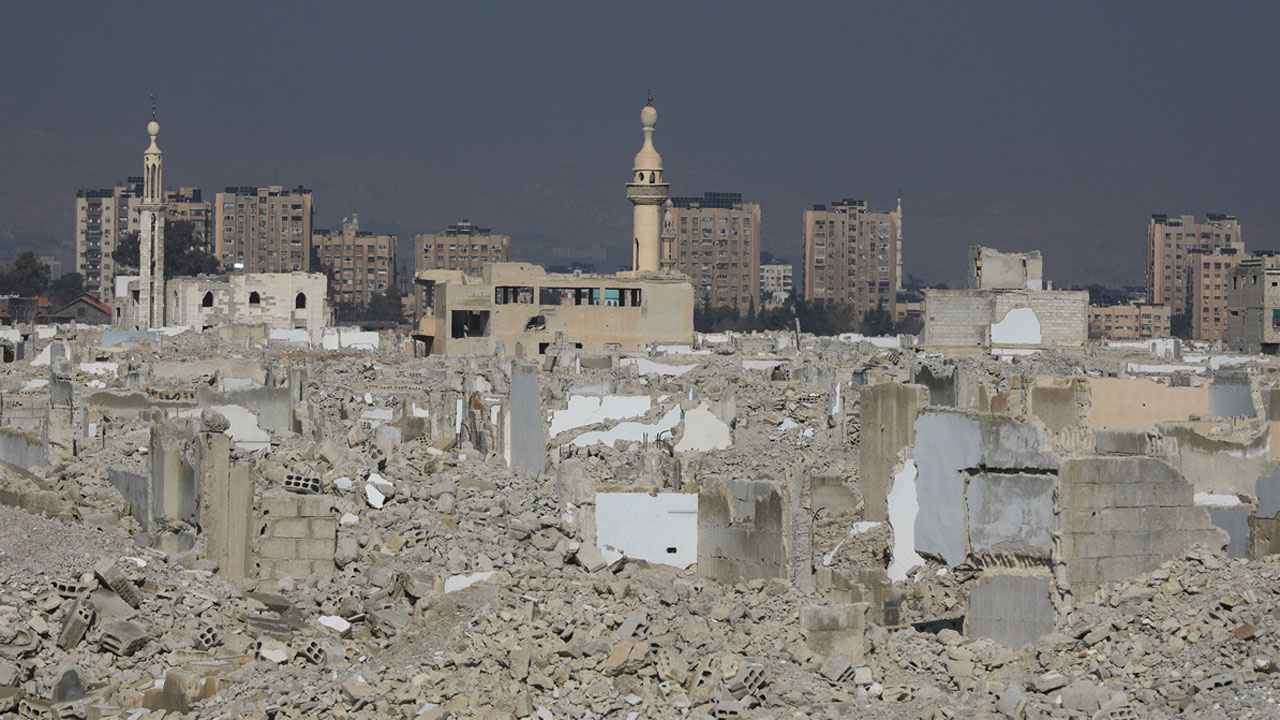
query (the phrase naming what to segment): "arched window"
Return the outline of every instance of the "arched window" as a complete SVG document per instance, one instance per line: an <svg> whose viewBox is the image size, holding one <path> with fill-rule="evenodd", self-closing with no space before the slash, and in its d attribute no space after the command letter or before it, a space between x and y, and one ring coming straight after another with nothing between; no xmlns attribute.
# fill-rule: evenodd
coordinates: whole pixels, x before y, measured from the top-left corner
<svg viewBox="0 0 1280 720"><path fill-rule="evenodd" d="M249 293L248 303L252 305L257 305L261 302L259 293L256 291Z"/></svg>
<svg viewBox="0 0 1280 720"><path fill-rule="evenodd" d="M307 299L304 293L299 292L296 296L295 301L295 309L305 309L307 306Z"/></svg>
<svg viewBox="0 0 1280 720"><path fill-rule="evenodd" d="M649 175L649 183L651 184L655 183L655 179L656 179L655 173L651 171Z"/></svg>
<svg viewBox="0 0 1280 720"><path fill-rule="evenodd" d="M213 301L214 299L211 291L205 293L203 297L201 305L205 308L209 308L213 307L214 302Z"/></svg>

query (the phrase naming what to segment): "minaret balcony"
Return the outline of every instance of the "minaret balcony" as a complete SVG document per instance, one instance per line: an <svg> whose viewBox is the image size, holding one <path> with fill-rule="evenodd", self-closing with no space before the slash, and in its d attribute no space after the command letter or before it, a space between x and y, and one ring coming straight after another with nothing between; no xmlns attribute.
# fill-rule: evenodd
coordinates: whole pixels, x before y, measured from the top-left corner
<svg viewBox="0 0 1280 720"><path fill-rule="evenodd" d="M627 199L636 204L661 204L669 198L669 185L665 183L651 184L629 183L626 187Z"/></svg>

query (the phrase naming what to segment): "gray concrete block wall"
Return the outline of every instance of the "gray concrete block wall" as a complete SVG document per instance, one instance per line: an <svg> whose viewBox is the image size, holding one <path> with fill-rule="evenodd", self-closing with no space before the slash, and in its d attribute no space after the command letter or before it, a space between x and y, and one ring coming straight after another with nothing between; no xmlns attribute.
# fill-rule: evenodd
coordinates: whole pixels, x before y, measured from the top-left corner
<svg viewBox="0 0 1280 720"><path fill-rule="evenodd" d="M1052 580L1048 573L1018 575L988 573L979 578L970 590L969 611L966 616L966 635L988 638L1011 648L1019 648L1029 643L1034 643L1054 630L1055 615L1051 592Z"/></svg>
<svg viewBox="0 0 1280 720"><path fill-rule="evenodd" d="M508 461L511 467L535 474L542 474L547 462L547 449L538 378L538 370L535 365L517 362L512 369L510 393L506 411Z"/></svg>
<svg viewBox="0 0 1280 720"><path fill-rule="evenodd" d="M966 347L981 348L989 345L989 329L994 311L994 294L982 292L935 290L927 290L925 294L923 344L941 347Z"/></svg>
<svg viewBox="0 0 1280 720"><path fill-rule="evenodd" d="M981 473L971 476L966 493L970 547L973 554L1002 553L1042 557L1047 560L1051 553L1054 506L1054 478L1050 475Z"/></svg>
<svg viewBox="0 0 1280 720"><path fill-rule="evenodd" d="M899 452L914 442L914 426L917 415L928 404L929 392L924 386L883 383L863 387L860 401L861 423L859 442L860 462L859 478L864 501L864 520L887 521L887 496L890 480Z"/></svg>
<svg viewBox="0 0 1280 720"><path fill-rule="evenodd" d="M335 566L337 519L333 505L333 498L328 495L299 495L283 492L274 492L263 495L260 501L253 546L253 554L260 578L274 578L287 575L296 579L305 579L313 574L331 573Z"/></svg>
<svg viewBox="0 0 1280 720"><path fill-rule="evenodd" d="M1066 563L1066 581L1075 596L1088 596L1102 584L1124 580L1152 570L1166 560L1177 557L1196 542L1220 549L1228 543L1228 534L1213 525L1205 509L1194 504L1192 486L1164 461L1155 458L1110 456L1068 459L1060 470L1059 504L1062 560Z"/></svg>
<svg viewBox="0 0 1280 720"><path fill-rule="evenodd" d="M791 546L786 519L787 506L783 488L775 483L743 480L728 480L705 487L699 492L698 511L698 569L700 575L722 582L733 583L742 580L780 578L788 578L788 559Z"/></svg>
<svg viewBox="0 0 1280 720"><path fill-rule="evenodd" d="M25 470L31 471L41 468L46 465L46 453L44 439L27 433L9 428L0 428L0 460Z"/></svg>

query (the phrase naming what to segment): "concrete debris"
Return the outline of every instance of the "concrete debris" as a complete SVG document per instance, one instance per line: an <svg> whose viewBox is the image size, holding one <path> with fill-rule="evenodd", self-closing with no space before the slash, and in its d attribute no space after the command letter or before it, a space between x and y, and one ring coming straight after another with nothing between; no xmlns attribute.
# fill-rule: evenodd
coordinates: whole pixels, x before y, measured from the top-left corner
<svg viewBox="0 0 1280 720"><path fill-rule="evenodd" d="M466 357L412 357L392 333L361 348L304 350L249 331L181 332L125 345L108 331L56 329L31 342L57 344L56 367L14 361L0 379L0 713L22 717L535 718L1007 717L1011 718L1268 717L1280 701L1280 388L1270 365L1187 351L1161 376L1145 348L955 356L921 352L908 340L771 334L702 336L695 347L593 355L567 341ZM1028 331L1016 309L981 324L1020 347ZM1038 309L1041 334L1056 332Z"/></svg>

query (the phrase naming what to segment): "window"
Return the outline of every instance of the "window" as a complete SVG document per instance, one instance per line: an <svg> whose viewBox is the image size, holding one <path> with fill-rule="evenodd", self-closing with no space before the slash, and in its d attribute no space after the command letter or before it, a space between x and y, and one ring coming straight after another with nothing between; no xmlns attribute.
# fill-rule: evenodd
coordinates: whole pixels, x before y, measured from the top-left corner
<svg viewBox="0 0 1280 720"><path fill-rule="evenodd" d="M214 300L212 292L206 292L202 299L201 306L205 308L213 308Z"/></svg>
<svg viewBox="0 0 1280 720"><path fill-rule="evenodd" d="M252 305L260 305L260 294L255 291L249 294L248 303Z"/></svg>
<svg viewBox="0 0 1280 720"><path fill-rule="evenodd" d="M307 299L304 293L300 292L296 295L295 302L295 309L305 309L307 306Z"/></svg>

